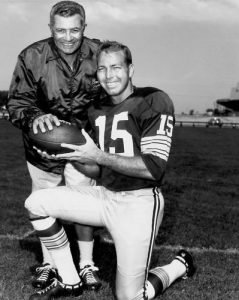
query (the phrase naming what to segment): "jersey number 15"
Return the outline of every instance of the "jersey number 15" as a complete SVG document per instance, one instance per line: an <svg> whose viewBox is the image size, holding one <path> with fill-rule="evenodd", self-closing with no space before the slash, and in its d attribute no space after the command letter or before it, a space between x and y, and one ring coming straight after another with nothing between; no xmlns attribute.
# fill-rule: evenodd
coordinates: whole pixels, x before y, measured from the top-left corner
<svg viewBox="0 0 239 300"><path fill-rule="evenodd" d="M109 147L109 153L114 154L116 153L120 155L127 156L134 156L134 152L133 139L131 134L126 130L122 129L118 129L118 123L124 121L124 122L128 120L128 112L126 111L115 115L112 122L111 135L111 140L121 139L123 143L124 148L124 152L120 153L116 151L115 147ZM161 115L159 128L156 133L160 135L165 135L172 138L173 126L173 117L166 115ZM105 143L106 116L100 116L95 120L95 124L99 129L99 144L102 151L105 151L104 147Z"/></svg>

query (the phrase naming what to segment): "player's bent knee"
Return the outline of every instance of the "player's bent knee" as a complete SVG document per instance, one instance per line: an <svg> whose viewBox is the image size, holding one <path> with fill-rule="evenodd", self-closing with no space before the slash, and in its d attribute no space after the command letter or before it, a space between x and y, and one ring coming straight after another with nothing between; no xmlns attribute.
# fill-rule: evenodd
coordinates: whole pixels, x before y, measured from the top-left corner
<svg viewBox="0 0 239 300"><path fill-rule="evenodd" d="M40 191L35 191L37 192L33 192L25 201L25 207L28 211L30 217L38 216L39 215L37 211L38 211L38 207L40 207L39 197L38 192Z"/></svg>

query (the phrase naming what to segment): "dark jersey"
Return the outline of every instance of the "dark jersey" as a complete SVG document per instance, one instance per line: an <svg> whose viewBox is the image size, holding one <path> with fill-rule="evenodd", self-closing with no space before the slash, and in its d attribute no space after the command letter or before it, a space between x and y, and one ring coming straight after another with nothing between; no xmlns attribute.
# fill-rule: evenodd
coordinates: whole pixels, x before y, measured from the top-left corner
<svg viewBox="0 0 239 300"><path fill-rule="evenodd" d="M155 88L147 87L145 88L135 88L133 93L125 100L119 104L115 105L111 103L110 98L106 98L93 106L89 110L89 120L94 131L95 136L101 150L112 154L116 154L129 157L137 156L141 156L155 180L151 180L124 175L117 172L107 167L102 166L102 170L99 183L109 189L115 191L120 191L133 190L161 185L170 151L174 122L174 108L171 99L162 91Z"/></svg>

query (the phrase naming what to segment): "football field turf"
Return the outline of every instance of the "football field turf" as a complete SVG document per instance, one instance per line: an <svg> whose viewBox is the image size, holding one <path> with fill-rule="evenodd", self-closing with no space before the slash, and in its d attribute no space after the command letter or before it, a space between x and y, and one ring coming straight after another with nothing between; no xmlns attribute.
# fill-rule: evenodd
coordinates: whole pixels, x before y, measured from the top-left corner
<svg viewBox="0 0 239 300"><path fill-rule="evenodd" d="M197 267L197 271L193 278L176 282L158 299L167 300L239 300L239 297L239 201L239 130L228 128L210 128L176 127L172 149L163 188L163 192L165 199L165 213L163 222L157 237L152 259L152 266L167 264L181 247L186 248L194 255ZM30 286L31 278L29 267L40 261L39 243L32 229L23 206L25 199L30 192L30 180L26 169L20 131L16 129L5 120L0 120L0 249L0 300L19 300L27 299L34 289ZM87 291L81 299L113 300L114 278L116 264L114 246L108 238L107 233L101 230L97 230L94 251L95 260L101 271L100 276L103 282L103 289L96 293Z"/></svg>

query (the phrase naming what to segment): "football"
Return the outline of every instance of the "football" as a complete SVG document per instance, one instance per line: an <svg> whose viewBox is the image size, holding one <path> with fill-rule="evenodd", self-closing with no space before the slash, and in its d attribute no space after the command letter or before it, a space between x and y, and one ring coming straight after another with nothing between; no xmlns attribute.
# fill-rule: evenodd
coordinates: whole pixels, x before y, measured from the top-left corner
<svg viewBox="0 0 239 300"><path fill-rule="evenodd" d="M61 143L66 143L76 145L83 145L86 141L80 129L68 122L61 121L60 127L53 124L53 129L49 131L46 125L45 127L47 131L43 133L38 127L38 133L34 134L32 128L28 135L33 145L37 147L37 148L50 154L57 154L64 153L73 152L73 150L66 148L61 147Z"/></svg>

